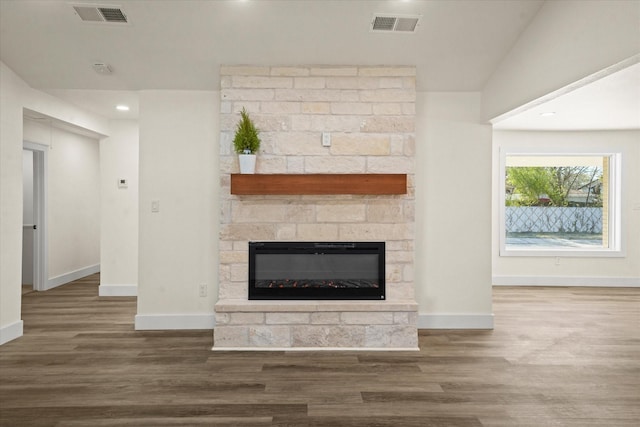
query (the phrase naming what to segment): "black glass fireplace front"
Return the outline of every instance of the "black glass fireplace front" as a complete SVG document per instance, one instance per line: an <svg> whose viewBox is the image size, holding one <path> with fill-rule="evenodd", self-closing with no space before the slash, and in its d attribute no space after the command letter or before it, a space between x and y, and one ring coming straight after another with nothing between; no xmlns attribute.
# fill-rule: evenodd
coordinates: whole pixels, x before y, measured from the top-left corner
<svg viewBox="0 0 640 427"><path fill-rule="evenodd" d="M290 300L317 299L338 300L343 299L385 300L385 242L249 242L249 300Z"/></svg>

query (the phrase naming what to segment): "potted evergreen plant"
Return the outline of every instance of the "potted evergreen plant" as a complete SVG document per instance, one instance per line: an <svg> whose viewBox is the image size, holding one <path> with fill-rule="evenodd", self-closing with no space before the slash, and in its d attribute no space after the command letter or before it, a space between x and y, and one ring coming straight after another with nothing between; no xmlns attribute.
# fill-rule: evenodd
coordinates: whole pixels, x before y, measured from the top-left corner
<svg viewBox="0 0 640 427"><path fill-rule="evenodd" d="M256 153L260 146L261 141L259 137L259 131L255 126L244 107L240 112L241 118L237 124L235 136L233 141L235 150L239 158L240 168L240 172L244 174L251 174L255 173Z"/></svg>

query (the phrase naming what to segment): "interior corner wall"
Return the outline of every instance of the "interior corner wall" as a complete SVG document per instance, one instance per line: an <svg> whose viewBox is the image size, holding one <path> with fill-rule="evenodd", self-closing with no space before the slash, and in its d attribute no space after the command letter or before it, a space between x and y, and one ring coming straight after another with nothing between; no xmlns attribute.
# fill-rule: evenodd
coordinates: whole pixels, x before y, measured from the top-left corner
<svg viewBox="0 0 640 427"><path fill-rule="evenodd" d="M583 286L587 285L604 286L640 286L640 215L640 130L620 130L618 131L543 132L527 131L495 131L493 139L493 155L494 167L498 169L500 150L507 148L546 150L560 149L600 152L621 152L622 162L622 236L625 255L621 257L562 257L558 264L555 257L499 257L499 194L500 190L497 178L493 185L493 202L494 208L492 246L493 260L493 280L495 284L506 285L539 285Z"/></svg>
<svg viewBox="0 0 640 427"><path fill-rule="evenodd" d="M99 141L95 139L52 126L30 120L24 120L23 135L24 140L49 147L48 154L47 196L48 266L49 274L47 288L51 288L99 271L100 267L100 174Z"/></svg>
<svg viewBox="0 0 640 427"><path fill-rule="evenodd" d="M217 158L219 154L219 91L141 91L140 96L139 131L139 236L138 310L135 324L137 329L212 329L214 322L214 305L218 295L217 251L219 212L217 204L219 197L219 168ZM158 212L152 212L153 202L157 202ZM201 296L201 285L205 295Z"/></svg>
<svg viewBox="0 0 640 427"><path fill-rule="evenodd" d="M516 43L486 83L483 93L483 119L490 120L615 65L634 57L637 63L640 50L640 2L623 0L595 1L567 0L545 2L532 22L521 35Z"/></svg>
<svg viewBox="0 0 640 427"><path fill-rule="evenodd" d="M138 120L111 120L110 125L110 136L100 141L101 200L100 263L101 272L99 294L103 296L133 296L137 295L138 269L138 198L139 190L138 167L139 158L138 153L139 147ZM120 179L126 179L126 186L122 187L119 183Z"/></svg>
<svg viewBox="0 0 640 427"><path fill-rule="evenodd" d="M22 100L24 92L29 88L13 71L0 61L0 345L21 336L23 332L21 316L21 266L22 244L22 209L23 205L22 194L22 139L22 123L23 117Z"/></svg>
<svg viewBox="0 0 640 427"><path fill-rule="evenodd" d="M491 274L491 128L480 120L481 97L480 93L420 92L417 99L416 124L416 294L419 307L418 328L471 328L485 329L493 327Z"/></svg>

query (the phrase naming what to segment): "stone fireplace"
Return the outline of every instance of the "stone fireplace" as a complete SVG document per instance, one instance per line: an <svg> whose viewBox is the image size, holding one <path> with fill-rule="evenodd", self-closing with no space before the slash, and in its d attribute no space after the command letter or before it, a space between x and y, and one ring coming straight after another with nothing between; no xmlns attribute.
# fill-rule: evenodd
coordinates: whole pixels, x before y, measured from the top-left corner
<svg viewBox="0 0 640 427"><path fill-rule="evenodd" d="M415 67L338 67L304 66L286 67L228 66L221 69L221 124L220 147L221 210L219 268L219 300L215 307L214 350L323 349L417 349L417 307L414 296L414 165ZM375 300L333 299L249 299L249 242L328 242L339 244L354 242L384 242L384 299ZM256 174L310 175L315 174L406 174L406 190L401 194L319 194L315 193L275 194L231 194L231 175L238 172L237 156L232 152L232 140L239 112L244 106L261 132L262 145L258 155ZM330 146L322 145L323 133L330 136Z"/></svg>

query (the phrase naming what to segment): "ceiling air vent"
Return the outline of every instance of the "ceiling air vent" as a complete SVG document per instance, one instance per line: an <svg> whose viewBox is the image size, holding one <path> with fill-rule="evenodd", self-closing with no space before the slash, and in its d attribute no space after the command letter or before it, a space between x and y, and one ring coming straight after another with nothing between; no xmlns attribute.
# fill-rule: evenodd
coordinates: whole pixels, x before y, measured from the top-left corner
<svg viewBox="0 0 640 427"><path fill-rule="evenodd" d="M408 15L375 14L371 23L371 31L376 32L390 32L413 33L416 31L421 16L419 15L412 16Z"/></svg>
<svg viewBox="0 0 640 427"><path fill-rule="evenodd" d="M85 22L108 23L128 23L126 15L120 7L114 6L79 5L74 5L73 7L77 15Z"/></svg>

